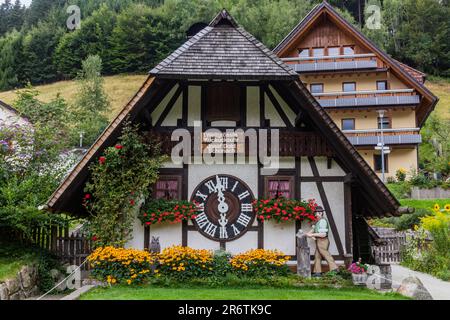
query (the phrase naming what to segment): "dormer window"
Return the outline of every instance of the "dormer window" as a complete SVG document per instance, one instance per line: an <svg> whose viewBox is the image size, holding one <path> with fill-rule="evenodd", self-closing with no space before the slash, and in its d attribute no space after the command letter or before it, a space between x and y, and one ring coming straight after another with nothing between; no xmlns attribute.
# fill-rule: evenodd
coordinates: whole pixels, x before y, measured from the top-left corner
<svg viewBox="0 0 450 320"><path fill-rule="evenodd" d="M386 90L387 90L387 81L377 81L377 90L381 91Z"/></svg>

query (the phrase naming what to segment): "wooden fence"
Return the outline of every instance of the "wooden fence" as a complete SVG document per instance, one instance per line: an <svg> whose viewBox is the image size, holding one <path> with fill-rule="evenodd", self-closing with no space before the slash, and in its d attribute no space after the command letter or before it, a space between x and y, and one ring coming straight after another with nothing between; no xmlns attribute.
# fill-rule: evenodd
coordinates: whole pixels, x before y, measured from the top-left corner
<svg viewBox="0 0 450 320"><path fill-rule="evenodd" d="M377 263L386 264L397 264L401 262L401 256L403 248L406 244L417 236L414 231L409 231L399 232L392 228L381 228L373 227L374 230L384 242L380 245L373 245L372 249L375 259ZM432 240L429 235L425 240L421 247L417 248L420 250L426 250L429 246Z"/></svg>
<svg viewBox="0 0 450 320"><path fill-rule="evenodd" d="M60 259L62 263L66 263L72 265L80 265L92 251L92 242L79 231L70 233L68 224L65 226L52 226L36 228L31 234L31 238L25 239L22 234L22 240L26 240L39 247L48 250L54 254ZM90 269L87 263L80 269L85 270Z"/></svg>

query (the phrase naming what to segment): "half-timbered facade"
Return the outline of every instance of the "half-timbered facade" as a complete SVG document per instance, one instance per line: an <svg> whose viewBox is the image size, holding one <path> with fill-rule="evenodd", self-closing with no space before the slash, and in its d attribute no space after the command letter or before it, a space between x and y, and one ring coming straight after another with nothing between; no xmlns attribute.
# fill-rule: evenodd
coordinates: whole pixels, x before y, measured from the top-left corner
<svg viewBox="0 0 450 320"><path fill-rule="evenodd" d="M159 180L152 189L153 197L191 200L195 200L203 206L205 214L199 214L193 221L177 224L159 224L145 227L136 219L132 239L128 246L142 249L148 248L151 236L160 237L161 248L176 245L215 250L221 248L235 254L253 248L278 249L295 258L295 235L299 228L310 227L296 222L277 223L269 221L262 223L256 219L251 207L252 199L271 197L280 193L286 198L313 199L324 208L331 227L330 238L331 244L330 251L337 260L362 254L368 240L366 217L397 215L398 203L373 171L301 82L296 72L237 24L231 16L224 10L206 27L200 31L152 70L149 77L134 98L129 102L50 198L47 205L50 210L84 214L81 203L84 185L88 177L88 165L99 156L105 148L115 143L125 118L129 116L133 122L142 124L142 133L151 141L162 141L162 151L169 155L182 139L174 138L174 133L182 130L193 134L192 143L186 144L194 153L179 163L171 158L160 170ZM259 161L252 162L246 146L242 147L243 158L238 158L239 145L232 151L227 151L212 164L202 157L208 129L214 129L221 134L229 130L268 130L270 143L274 137L271 133L279 130L279 170L274 171ZM201 126L201 140L196 148L195 131ZM195 150L200 151L200 158L195 158Z"/></svg>
<svg viewBox="0 0 450 320"><path fill-rule="evenodd" d="M277 55L299 73L302 81L312 94L346 135L359 152L377 173L381 174L381 153L374 148L381 142L381 129L383 129L384 141L390 152L386 157L386 176L395 176L396 171L401 168L418 170L418 146L422 141L420 129L437 102L437 98L424 86L425 74L393 59L380 49L335 11L331 5L325 1L313 9L286 37L274 50ZM386 111L384 117L380 118L378 112L381 108Z"/></svg>

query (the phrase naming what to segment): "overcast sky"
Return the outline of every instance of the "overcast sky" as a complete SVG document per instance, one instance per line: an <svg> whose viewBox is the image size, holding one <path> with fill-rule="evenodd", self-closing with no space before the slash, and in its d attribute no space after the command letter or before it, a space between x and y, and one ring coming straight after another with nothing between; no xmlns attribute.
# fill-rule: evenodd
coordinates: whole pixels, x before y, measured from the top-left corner
<svg viewBox="0 0 450 320"><path fill-rule="evenodd" d="M31 0L20 0L22 4L26 4L24 5L29 6L29 4L33 1ZM4 0L0 0L0 4L4 3L6 1ZM13 3L16 1L14 0L10 1Z"/></svg>

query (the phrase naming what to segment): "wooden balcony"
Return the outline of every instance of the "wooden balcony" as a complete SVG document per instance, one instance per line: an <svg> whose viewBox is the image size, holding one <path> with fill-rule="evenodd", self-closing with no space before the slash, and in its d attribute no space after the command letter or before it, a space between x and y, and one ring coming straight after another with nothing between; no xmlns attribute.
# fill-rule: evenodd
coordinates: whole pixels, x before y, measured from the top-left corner
<svg viewBox="0 0 450 320"><path fill-rule="evenodd" d="M342 108L366 106L398 106L402 105L406 106L417 105L420 103L420 97L414 89L396 89L392 90L366 90L346 92L336 92L314 93L313 95L324 108Z"/></svg>
<svg viewBox="0 0 450 320"><path fill-rule="evenodd" d="M384 143L387 145L416 144L422 143L422 138L420 134L420 128L402 128L400 129L383 129L383 135ZM381 130L377 129L370 130L343 130L343 132L349 139L351 143L357 146L360 145L372 145L374 146L381 142Z"/></svg>
<svg viewBox="0 0 450 320"><path fill-rule="evenodd" d="M334 155L333 151L326 141L325 137L319 135L313 132L289 131L279 131L279 156L325 156L330 157ZM161 147L161 151L163 154L170 155L174 146L180 142L176 141L171 141L171 132L167 131L151 131L145 135L147 139L153 143L160 143ZM241 141L236 142L237 150L245 150L245 154L248 155L248 139L246 144ZM191 143L192 151L194 153L194 138L192 133ZM268 141L267 143L269 152L270 154L270 142L271 144L270 134L268 134ZM201 145L203 151L207 144L202 141Z"/></svg>
<svg viewBox="0 0 450 320"><path fill-rule="evenodd" d="M352 55L323 56L315 57L298 57L282 58L281 60L291 65L296 72L303 73L330 71L360 70L365 70L383 68L384 66L382 62L373 54L356 54Z"/></svg>

